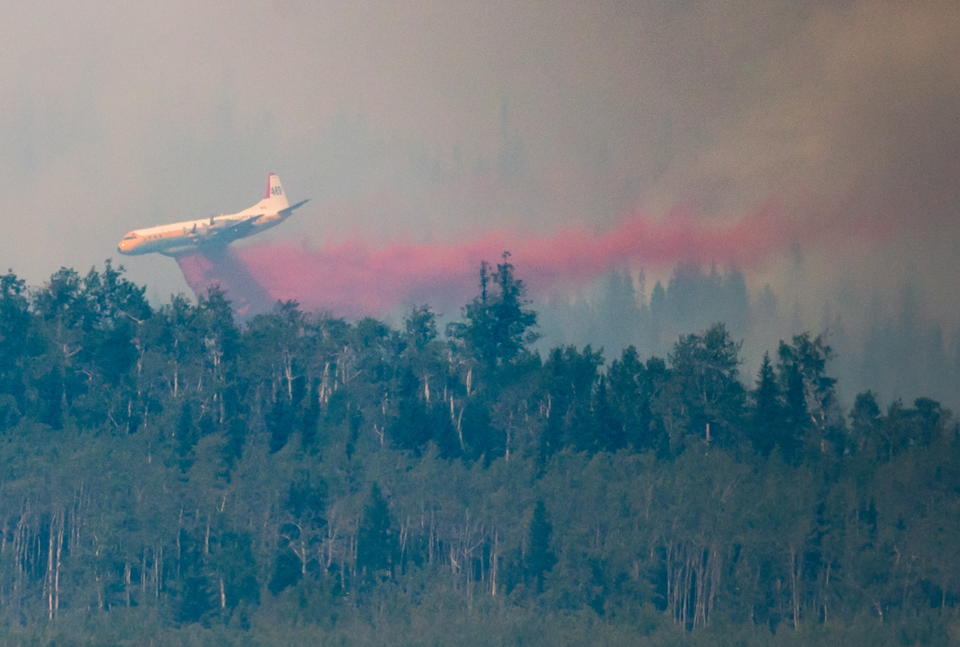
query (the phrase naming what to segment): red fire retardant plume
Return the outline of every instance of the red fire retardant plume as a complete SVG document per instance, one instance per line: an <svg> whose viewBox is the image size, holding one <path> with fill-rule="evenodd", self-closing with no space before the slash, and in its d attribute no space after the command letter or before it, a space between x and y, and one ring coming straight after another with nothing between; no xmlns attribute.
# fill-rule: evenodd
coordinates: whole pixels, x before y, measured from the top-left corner
<svg viewBox="0 0 960 647"><path fill-rule="evenodd" d="M260 282L250 275L243 263L239 262L232 249L223 247L207 247L202 251L176 257L177 262L189 286L199 296L205 296L211 287L217 286L225 291L235 310L241 316L254 314L267 311L276 300L263 287Z"/></svg>
<svg viewBox="0 0 960 647"><path fill-rule="evenodd" d="M575 227L544 236L513 236L494 231L476 239L452 243L399 242L372 244L359 241L331 242L315 250L288 243L254 244L212 254L205 252L178 259L190 287L202 293L211 283L219 283L231 298L250 311L263 311L265 302L293 299L309 310L324 310L340 315L381 315L397 307L423 303L446 306L465 303L475 292L480 261L499 261L502 251L509 250L519 275L535 293L557 287L583 284L615 268L630 266L670 266L682 260L735 265L747 269L814 235L822 236L826 228L805 223L802 229L767 209L730 223L710 223L678 209L667 218L654 220L639 214L631 217L609 232L598 235Z"/></svg>

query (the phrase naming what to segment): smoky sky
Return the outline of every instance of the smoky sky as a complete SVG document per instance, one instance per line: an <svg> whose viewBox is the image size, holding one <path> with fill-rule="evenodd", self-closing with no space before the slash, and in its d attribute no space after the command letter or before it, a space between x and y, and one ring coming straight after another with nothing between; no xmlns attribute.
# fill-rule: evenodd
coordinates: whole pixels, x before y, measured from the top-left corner
<svg viewBox="0 0 960 647"><path fill-rule="evenodd" d="M863 293L911 279L939 315L957 321L951 293L960 276L954 248L960 232L960 39L960 9L955 2L520 2L319 3L315 2L18 3L5 10L0 52L0 187L7 201L7 224L0 246L1 263L37 284L62 265L85 269L116 255L116 240L131 228L237 210L255 202L267 171L280 172L291 199L313 201L266 238L311 246L352 238L444 243L511 227L545 235L568 226L606 231L638 210L667 219L678 206L705 219L735 220L773 204L796 229L840 221L851 245L810 246L772 259L750 280L797 284L806 295ZM155 255L121 260L157 301L187 288L173 260Z"/></svg>

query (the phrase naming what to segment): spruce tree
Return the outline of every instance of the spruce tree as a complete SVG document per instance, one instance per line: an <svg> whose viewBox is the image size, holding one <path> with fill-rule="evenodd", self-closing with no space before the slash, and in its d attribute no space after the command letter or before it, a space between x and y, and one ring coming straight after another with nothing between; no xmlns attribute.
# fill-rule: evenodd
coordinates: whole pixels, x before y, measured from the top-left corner
<svg viewBox="0 0 960 647"><path fill-rule="evenodd" d="M389 576L394 560L396 549L396 538L392 529L393 525L388 506L380 491L378 484L374 483L371 488L370 495L364 509L357 536L357 570L365 581L375 581L385 574Z"/></svg>
<svg viewBox="0 0 960 647"><path fill-rule="evenodd" d="M467 350L488 374L509 365L528 352L528 346L540 336L533 330L538 322L536 312L527 308L530 302L526 297L526 288L523 281L516 278L513 264L509 262L510 252L505 252L492 277L495 290L491 292L489 271L486 263L481 263L480 278L480 294L464 308L465 322L453 324L448 330L449 335L461 341Z"/></svg>
<svg viewBox="0 0 960 647"><path fill-rule="evenodd" d="M526 572L528 580L532 582L538 594L543 592L545 574L552 569L557 560L551 549L552 527L542 500L537 500L528 530L528 536L526 562Z"/></svg>
<svg viewBox="0 0 960 647"><path fill-rule="evenodd" d="M784 427L783 410L780 391L772 364L769 357L769 353L764 353L763 360L757 376L756 387L752 393L753 406L751 414L750 439L755 451L767 456L777 444L782 444L781 435Z"/></svg>

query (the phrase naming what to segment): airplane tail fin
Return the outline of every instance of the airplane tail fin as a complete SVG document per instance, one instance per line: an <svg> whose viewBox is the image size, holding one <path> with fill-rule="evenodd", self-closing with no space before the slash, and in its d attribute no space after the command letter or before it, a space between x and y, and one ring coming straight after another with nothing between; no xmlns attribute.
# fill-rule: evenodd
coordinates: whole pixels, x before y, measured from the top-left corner
<svg viewBox="0 0 960 647"><path fill-rule="evenodd" d="M274 173L269 173L267 179L267 184L266 193L264 197L257 206L271 211L278 212L286 209L289 205L288 201L281 182L279 176Z"/></svg>

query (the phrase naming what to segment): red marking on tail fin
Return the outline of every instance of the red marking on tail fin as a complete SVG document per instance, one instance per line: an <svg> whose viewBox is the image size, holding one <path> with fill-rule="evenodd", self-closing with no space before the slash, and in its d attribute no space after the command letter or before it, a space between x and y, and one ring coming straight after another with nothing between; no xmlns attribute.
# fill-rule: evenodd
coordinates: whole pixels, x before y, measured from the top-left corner
<svg viewBox="0 0 960 647"><path fill-rule="evenodd" d="M276 173L270 172L267 177L266 188L264 199L267 199L271 197L270 190L270 184L271 178Z"/></svg>

